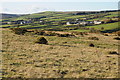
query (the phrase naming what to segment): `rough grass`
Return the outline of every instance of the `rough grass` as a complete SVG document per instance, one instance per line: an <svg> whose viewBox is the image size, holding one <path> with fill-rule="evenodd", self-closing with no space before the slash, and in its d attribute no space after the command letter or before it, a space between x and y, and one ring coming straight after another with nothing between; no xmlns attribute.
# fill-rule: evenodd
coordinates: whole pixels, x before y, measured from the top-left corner
<svg viewBox="0 0 120 80"><path fill-rule="evenodd" d="M118 41L113 39L113 38L117 36L106 36L99 34L92 34L86 35L83 37L79 37L81 36L71 38L67 37L46 36L43 36L48 40L49 44L48 45L40 44L35 44L34 42L39 35L17 35L6 29L5 28L2 32L2 41L3 49L4 51L2 52L3 56L3 69L2 69L4 74L3 77L9 77L14 78L18 77L31 78L82 78L118 78L118 55L111 55L107 52L112 51L116 51L117 53ZM95 36L101 39L97 41L89 40L88 37L92 37ZM96 46L94 47L89 47L90 42L91 44L92 43Z"/></svg>

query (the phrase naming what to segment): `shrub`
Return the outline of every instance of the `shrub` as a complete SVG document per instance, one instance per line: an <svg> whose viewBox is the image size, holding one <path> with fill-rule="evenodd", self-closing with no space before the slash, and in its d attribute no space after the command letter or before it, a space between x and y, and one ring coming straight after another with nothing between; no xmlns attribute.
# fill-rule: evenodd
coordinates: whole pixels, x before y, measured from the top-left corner
<svg viewBox="0 0 120 80"><path fill-rule="evenodd" d="M68 37L75 36L73 34L57 34L58 37Z"/></svg>
<svg viewBox="0 0 120 80"><path fill-rule="evenodd" d="M21 35L22 34L23 35L26 31L27 33L27 29L21 28L11 28L12 31L16 34Z"/></svg>
<svg viewBox="0 0 120 80"><path fill-rule="evenodd" d="M120 40L120 37L116 37L113 39Z"/></svg>
<svg viewBox="0 0 120 80"><path fill-rule="evenodd" d="M88 33L87 32L83 32L84 35L88 35Z"/></svg>
<svg viewBox="0 0 120 80"><path fill-rule="evenodd" d="M94 44L90 43L92 44L89 44L90 47L94 47Z"/></svg>
<svg viewBox="0 0 120 80"><path fill-rule="evenodd" d="M101 30L104 30L104 27L101 27Z"/></svg>
<svg viewBox="0 0 120 80"><path fill-rule="evenodd" d="M109 35L105 33L106 34L102 34L105 36L109 36Z"/></svg>
<svg viewBox="0 0 120 80"><path fill-rule="evenodd" d="M117 32L116 32L119 37L120 35L120 31L119 31Z"/></svg>
<svg viewBox="0 0 120 80"><path fill-rule="evenodd" d="M70 35L66 34L58 34L58 37L68 37Z"/></svg>
<svg viewBox="0 0 120 80"><path fill-rule="evenodd" d="M82 71L88 71L90 69L82 69Z"/></svg>
<svg viewBox="0 0 120 80"><path fill-rule="evenodd" d="M44 44L48 44L48 41L43 37L38 37L36 41L35 42L35 43Z"/></svg>
<svg viewBox="0 0 120 80"><path fill-rule="evenodd" d="M13 63L11 64L10 65L20 66L22 64L20 63Z"/></svg>
<svg viewBox="0 0 120 80"><path fill-rule="evenodd" d="M115 51L110 51L109 54L118 54L116 55L120 54Z"/></svg>
<svg viewBox="0 0 120 80"><path fill-rule="evenodd" d="M53 32L49 32L44 34L46 36L56 36L58 34Z"/></svg>
<svg viewBox="0 0 120 80"><path fill-rule="evenodd" d="M41 30L35 30L34 33L38 35L44 35L45 33L45 31Z"/></svg>
<svg viewBox="0 0 120 80"><path fill-rule="evenodd" d="M102 31L98 30L97 30L93 28L91 28L89 32L92 33L100 33Z"/></svg>
<svg viewBox="0 0 120 80"><path fill-rule="evenodd" d="M99 38L95 37L90 37L87 39L94 40L99 40Z"/></svg>
<svg viewBox="0 0 120 80"><path fill-rule="evenodd" d="M72 34L79 35L83 35L83 33L81 32L72 32Z"/></svg>
<svg viewBox="0 0 120 80"><path fill-rule="evenodd" d="M58 70L58 73L61 75L60 78L64 78L64 77L68 72L68 70Z"/></svg>

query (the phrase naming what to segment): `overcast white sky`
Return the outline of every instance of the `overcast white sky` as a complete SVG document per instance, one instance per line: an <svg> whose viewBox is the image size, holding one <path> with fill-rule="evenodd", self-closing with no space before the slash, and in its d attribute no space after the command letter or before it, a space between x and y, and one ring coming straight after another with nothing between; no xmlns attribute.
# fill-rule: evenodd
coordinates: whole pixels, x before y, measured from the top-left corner
<svg viewBox="0 0 120 80"><path fill-rule="evenodd" d="M0 13L5 13L20 14L28 14L35 13L43 11L88 11L95 10L93 11L97 10L99 11L102 10L113 10L118 9L118 1L120 0L2 0L2 1L0 0L2 2L0 2L2 6L0 8ZM89 3L92 2L94 3Z"/></svg>
<svg viewBox="0 0 120 80"><path fill-rule="evenodd" d="M119 2L119 0L0 0L2 2Z"/></svg>

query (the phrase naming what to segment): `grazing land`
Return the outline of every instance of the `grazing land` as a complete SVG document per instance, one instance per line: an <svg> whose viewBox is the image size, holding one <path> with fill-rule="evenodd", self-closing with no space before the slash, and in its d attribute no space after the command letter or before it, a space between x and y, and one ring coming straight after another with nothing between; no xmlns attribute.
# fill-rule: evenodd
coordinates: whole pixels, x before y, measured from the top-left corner
<svg viewBox="0 0 120 80"><path fill-rule="evenodd" d="M105 13L99 12L92 13L88 12L85 13L81 12L45 12L27 15L22 15L18 17L7 18L5 19L4 17L2 24L3 24L0 29L2 32L2 50L1 50L3 57L2 56L3 66L2 64L3 70L2 68L3 77L18 78L119 78L118 73L118 55L119 57L118 46L119 46L118 42L120 39L119 35L118 20L118 14L117 16L118 11L109 12L109 11ZM42 44L36 43L36 41L39 37L43 37L48 41L46 44ZM97 24L93 23L91 23L97 20L98 18ZM21 23L25 21L27 22L25 23ZM86 23L87 24L82 24L82 23ZM91 21L90 25L89 21ZM21 20L20 22L18 21Z"/></svg>

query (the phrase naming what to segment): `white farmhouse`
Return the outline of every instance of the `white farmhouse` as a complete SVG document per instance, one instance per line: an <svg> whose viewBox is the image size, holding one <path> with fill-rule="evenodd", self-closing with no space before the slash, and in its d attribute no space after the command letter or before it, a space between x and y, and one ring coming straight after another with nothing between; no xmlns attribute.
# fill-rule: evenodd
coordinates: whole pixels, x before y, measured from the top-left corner
<svg viewBox="0 0 120 80"><path fill-rule="evenodd" d="M66 25L71 25L70 22L67 22Z"/></svg>
<svg viewBox="0 0 120 80"><path fill-rule="evenodd" d="M39 21L41 23L44 21Z"/></svg>
<svg viewBox="0 0 120 80"><path fill-rule="evenodd" d="M94 24L101 24L103 22L99 21L94 21Z"/></svg>
<svg viewBox="0 0 120 80"><path fill-rule="evenodd" d="M11 22L7 22L7 24L11 24Z"/></svg>
<svg viewBox="0 0 120 80"><path fill-rule="evenodd" d="M20 22L20 24L24 24L24 22Z"/></svg>
<svg viewBox="0 0 120 80"><path fill-rule="evenodd" d="M84 21L83 22L79 22L79 24L84 25L86 25L88 23Z"/></svg>

